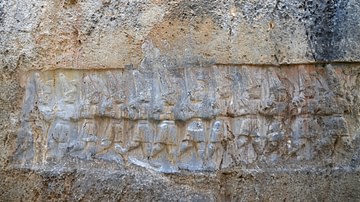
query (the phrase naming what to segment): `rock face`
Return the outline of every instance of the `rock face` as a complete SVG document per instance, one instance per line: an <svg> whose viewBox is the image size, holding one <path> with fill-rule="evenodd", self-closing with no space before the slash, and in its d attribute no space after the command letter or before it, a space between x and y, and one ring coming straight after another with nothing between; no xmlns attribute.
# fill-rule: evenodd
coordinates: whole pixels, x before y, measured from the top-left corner
<svg viewBox="0 0 360 202"><path fill-rule="evenodd" d="M359 178L360 150L360 26L358 22L360 3L354 0L310 1L275 0L213 1L172 1L150 0L138 1L120 0L85 1L73 0L45 1L28 1L0 2L0 94L1 122L0 199L6 201L26 200L31 201L57 200L62 201L116 201L120 200L173 201L306 200L360 200Z"/></svg>

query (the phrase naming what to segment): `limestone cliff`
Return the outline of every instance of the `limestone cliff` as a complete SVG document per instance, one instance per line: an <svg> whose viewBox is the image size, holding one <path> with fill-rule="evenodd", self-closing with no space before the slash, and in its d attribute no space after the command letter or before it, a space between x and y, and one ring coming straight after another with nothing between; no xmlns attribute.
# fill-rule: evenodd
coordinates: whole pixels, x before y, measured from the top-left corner
<svg viewBox="0 0 360 202"><path fill-rule="evenodd" d="M134 201L238 201L242 200L289 201L297 200L316 201L359 200L360 128L360 28L359 19L360 3L354 0L304 1L286 0L197 1L183 0L170 1L154 0L92 0L0 1L0 127L0 158L0 200L5 201Z"/></svg>

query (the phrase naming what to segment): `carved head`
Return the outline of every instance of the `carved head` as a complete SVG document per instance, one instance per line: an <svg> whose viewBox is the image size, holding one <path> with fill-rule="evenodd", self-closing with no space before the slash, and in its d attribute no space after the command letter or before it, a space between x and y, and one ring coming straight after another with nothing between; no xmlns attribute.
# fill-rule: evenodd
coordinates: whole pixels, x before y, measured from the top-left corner
<svg viewBox="0 0 360 202"><path fill-rule="evenodd" d="M222 129L222 121L215 121L213 125L213 128L212 128L214 132L220 132Z"/></svg>

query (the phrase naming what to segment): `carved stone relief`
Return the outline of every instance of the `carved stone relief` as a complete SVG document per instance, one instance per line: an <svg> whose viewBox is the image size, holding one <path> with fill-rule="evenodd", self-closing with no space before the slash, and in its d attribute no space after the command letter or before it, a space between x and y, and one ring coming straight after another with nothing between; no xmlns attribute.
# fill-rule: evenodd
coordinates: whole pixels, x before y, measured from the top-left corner
<svg viewBox="0 0 360 202"><path fill-rule="evenodd" d="M15 160L20 162L43 163L49 161L59 161L69 158L77 158L87 160L97 159L125 164L132 163L163 172L175 172L181 169L197 171L223 169L241 165L270 164L288 160L300 161L318 158L330 158L335 153L351 147L354 131L348 125L346 117L355 112L354 105L359 99L359 90L355 87L359 74L352 74L351 70L336 68L330 65L324 67L304 66L300 65L287 68L271 67L267 68L251 66L213 66L208 67L170 68L150 70L130 68L117 70L58 70L27 73L26 95L24 101Z"/></svg>

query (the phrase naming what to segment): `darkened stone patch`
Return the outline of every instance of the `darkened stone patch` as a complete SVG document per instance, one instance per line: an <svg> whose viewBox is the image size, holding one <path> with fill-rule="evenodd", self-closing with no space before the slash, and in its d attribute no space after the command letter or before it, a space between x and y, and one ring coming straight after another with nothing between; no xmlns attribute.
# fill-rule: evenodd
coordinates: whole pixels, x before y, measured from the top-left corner
<svg viewBox="0 0 360 202"><path fill-rule="evenodd" d="M314 58L317 61L328 61L341 60L344 55L344 50L339 50L339 42L343 39L345 35L345 31L342 25L342 21L345 21L347 14L345 10L348 0L329 0L325 2L321 2L309 0L310 1L305 1L305 10L306 12L304 17L307 29L307 32L310 45L313 50Z"/></svg>
<svg viewBox="0 0 360 202"><path fill-rule="evenodd" d="M2 26L4 22L5 18L5 16L4 5L0 3L0 25Z"/></svg>
<svg viewBox="0 0 360 202"><path fill-rule="evenodd" d="M205 1L195 1L187 0L185 1L180 2L182 3L173 4L171 5L167 16L169 19L186 20L196 17L202 18L211 17L213 21L217 23L221 26L222 22L223 15L227 15L229 10L229 1L219 0L209 2Z"/></svg>

